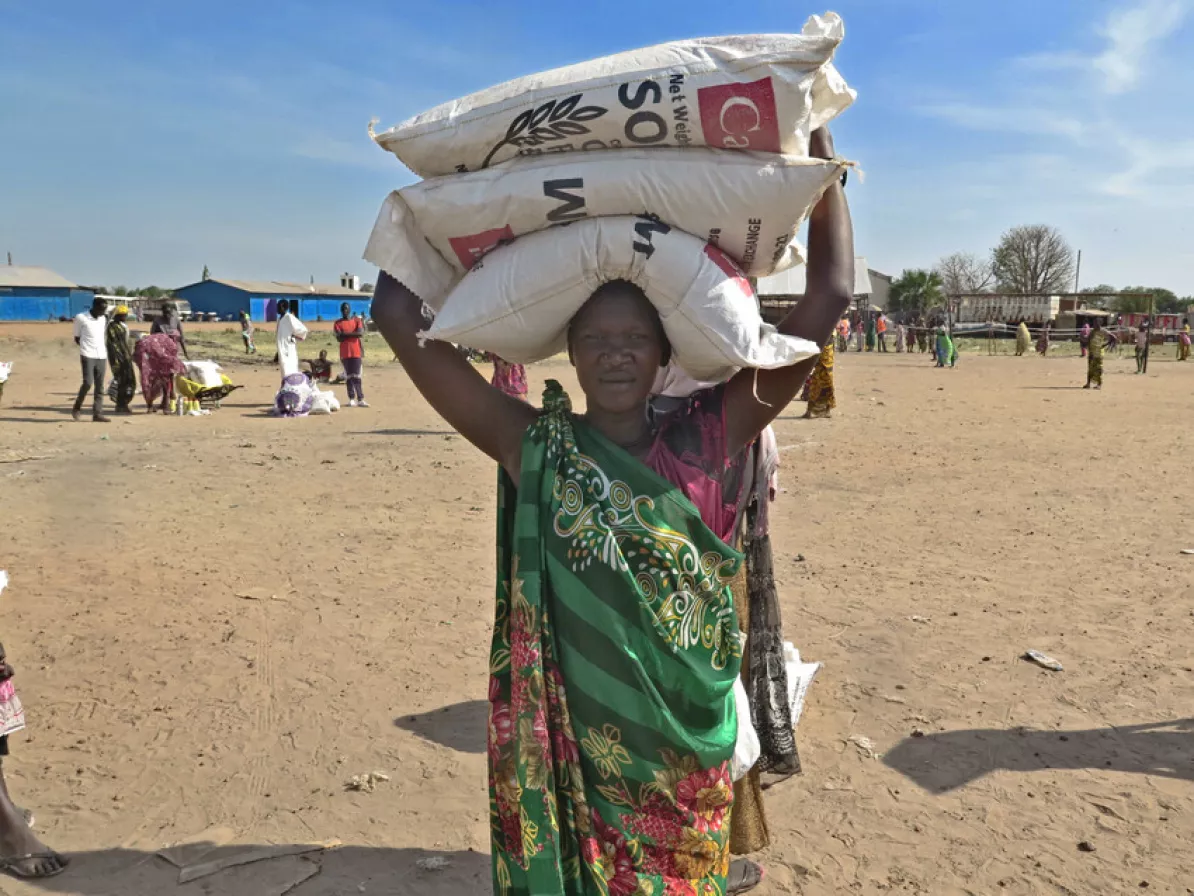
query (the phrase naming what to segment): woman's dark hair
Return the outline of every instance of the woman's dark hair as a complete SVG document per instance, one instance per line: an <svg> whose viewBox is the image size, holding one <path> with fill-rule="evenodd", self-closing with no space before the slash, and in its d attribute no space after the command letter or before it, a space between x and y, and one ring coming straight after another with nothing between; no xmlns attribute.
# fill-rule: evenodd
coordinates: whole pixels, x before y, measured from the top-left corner
<svg viewBox="0 0 1194 896"><path fill-rule="evenodd" d="M574 328L590 306L597 300L612 292L627 294L636 299L645 309L655 331L661 347L660 367L666 367L671 361L672 349L658 312L645 293L637 284L625 279L614 279L604 283L593 292L569 322L567 333L567 345L570 361L572 354Z"/></svg>

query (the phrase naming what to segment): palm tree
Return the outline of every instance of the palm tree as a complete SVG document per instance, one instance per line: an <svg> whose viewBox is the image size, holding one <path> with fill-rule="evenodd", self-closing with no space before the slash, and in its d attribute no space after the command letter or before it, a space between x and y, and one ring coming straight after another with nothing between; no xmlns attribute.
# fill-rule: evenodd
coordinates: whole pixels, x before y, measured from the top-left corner
<svg viewBox="0 0 1194 896"><path fill-rule="evenodd" d="M942 290L943 284L940 276L935 272L922 269L906 270L892 283L889 300L890 309L897 312L909 312L915 314L920 314L933 307L942 304L944 298Z"/></svg>

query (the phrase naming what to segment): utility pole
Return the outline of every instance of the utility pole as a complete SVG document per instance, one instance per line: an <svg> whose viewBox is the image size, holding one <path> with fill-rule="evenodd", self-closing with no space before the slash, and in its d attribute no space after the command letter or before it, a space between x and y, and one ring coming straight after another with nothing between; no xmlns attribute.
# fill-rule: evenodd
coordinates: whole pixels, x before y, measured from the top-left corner
<svg viewBox="0 0 1194 896"><path fill-rule="evenodd" d="M1079 249L1077 253L1077 260L1075 269L1074 292L1079 293L1081 261L1082 257L1082 251Z"/></svg>

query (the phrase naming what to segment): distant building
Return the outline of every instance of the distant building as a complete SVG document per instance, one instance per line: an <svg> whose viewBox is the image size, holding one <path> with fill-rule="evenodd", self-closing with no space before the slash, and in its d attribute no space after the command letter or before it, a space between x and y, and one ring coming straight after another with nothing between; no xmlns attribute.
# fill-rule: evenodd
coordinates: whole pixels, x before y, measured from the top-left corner
<svg viewBox="0 0 1194 896"><path fill-rule="evenodd" d="M69 318L88 309L93 301L94 293L77 285L44 267L10 265L0 265L0 321L42 321Z"/></svg>
<svg viewBox="0 0 1194 896"><path fill-rule="evenodd" d="M361 313L368 317L373 296L353 287L359 285L359 279L345 274L340 285L304 284L277 281L251 281L214 278L204 280L173 290L176 296L189 302L194 313L217 313L221 319L234 319L242 310L248 311L253 321L275 321L277 317L277 302L282 299L298 303L298 316L306 321L339 319L340 305L347 300L354 314Z"/></svg>
<svg viewBox="0 0 1194 896"><path fill-rule="evenodd" d="M800 265L782 272L757 280L756 291L762 305L765 319L777 322L804 296L806 289L806 265ZM855 273L854 296L856 306L874 306L885 310L888 304L892 277L869 268L866 257L855 257Z"/></svg>

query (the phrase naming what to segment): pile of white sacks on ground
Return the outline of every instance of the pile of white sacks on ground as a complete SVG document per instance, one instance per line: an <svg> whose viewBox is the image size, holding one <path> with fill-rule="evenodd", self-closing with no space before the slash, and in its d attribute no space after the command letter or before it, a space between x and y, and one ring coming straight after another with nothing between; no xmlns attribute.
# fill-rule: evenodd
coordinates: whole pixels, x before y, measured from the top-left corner
<svg viewBox="0 0 1194 896"><path fill-rule="evenodd" d="M569 319L600 284L620 278L637 284L658 310L679 368L698 381L720 381L742 367L777 368L817 353L814 344L780 334L763 322L750 281L802 263L798 231L827 187L844 172L847 162L808 157L809 135L850 106L855 96L831 63L845 30L838 15L811 17L799 35L750 35L680 41L603 58L511 81L435 108L372 137L425 180L390 194L383 205L364 256L406 285L436 313L426 336L493 353L518 364L542 360L564 350Z"/></svg>

